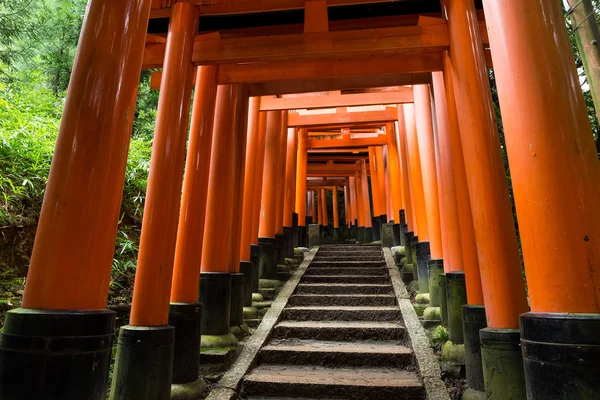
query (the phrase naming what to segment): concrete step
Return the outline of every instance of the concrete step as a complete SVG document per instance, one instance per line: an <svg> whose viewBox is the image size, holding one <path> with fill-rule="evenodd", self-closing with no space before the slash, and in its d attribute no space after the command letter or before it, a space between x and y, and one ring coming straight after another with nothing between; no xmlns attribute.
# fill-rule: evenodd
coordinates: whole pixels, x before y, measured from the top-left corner
<svg viewBox="0 0 600 400"><path fill-rule="evenodd" d="M371 248L373 249L364 250L360 249L356 250L351 249L329 250L330 249L325 250L321 249L316 254L316 256L336 256L343 257L347 255L350 256L383 256L383 252L382 252L381 248Z"/></svg>
<svg viewBox="0 0 600 400"><path fill-rule="evenodd" d="M399 307L370 307L348 306L308 306L304 307L288 307L283 310L282 317L284 320L305 321L393 321L401 319L401 313Z"/></svg>
<svg viewBox="0 0 600 400"><path fill-rule="evenodd" d="M296 293L299 294L376 294L394 294L391 284L369 284L331 283L300 283L297 287Z"/></svg>
<svg viewBox="0 0 600 400"><path fill-rule="evenodd" d="M394 341L382 341L378 342L370 341L347 342L329 341L317 341L286 340L282 341L274 341L260 350L259 357L259 363L306 365L333 366L393 367L398 368L408 368L414 361L414 356L410 349Z"/></svg>
<svg viewBox="0 0 600 400"><path fill-rule="evenodd" d="M307 273L302 278L302 283L349 283L378 284L382 284L389 283L390 279L388 275L335 275L331 276L327 275L314 275L308 274L308 270Z"/></svg>
<svg viewBox="0 0 600 400"><path fill-rule="evenodd" d="M364 321L283 321L274 326L273 339L283 339L288 338L318 340L353 341L360 340L399 340L401 341L405 339L405 328L398 322Z"/></svg>
<svg viewBox="0 0 600 400"><path fill-rule="evenodd" d="M390 368L335 368L304 366L276 365L264 365L258 367L245 377L242 389L247 395L309 397L317 394L322 398L336 398L369 400L374 399L416 400L425 399L425 391L416 373L400 369Z"/></svg>
<svg viewBox="0 0 600 400"><path fill-rule="evenodd" d="M330 266L312 265L307 268L306 273L312 275L388 275L388 268L384 267L342 267Z"/></svg>
<svg viewBox="0 0 600 400"><path fill-rule="evenodd" d="M313 261L382 261L382 255L355 255L346 253L341 255L323 255L317 254L313 259Z"/></svg>
<svg viewBox="0 0 600 400"><path fill-rule="evenodd" d="M347 268L356 268L385 267L386 265L385 260L375 261L352 261L348 260L328 261L317 261L319 260L311 262L310 267L324 267Z"/></svg>
<svg viewBox="0 0 600 400"><path fill-rule="evenodd" d="M377 294L373 295L362 294L358 295L354 294L337 294L333 295L329 294L296 294L291 297L288 304L291 306L371 306L392 306L396 305L396 296L389 294L381 295Z"/></svg>

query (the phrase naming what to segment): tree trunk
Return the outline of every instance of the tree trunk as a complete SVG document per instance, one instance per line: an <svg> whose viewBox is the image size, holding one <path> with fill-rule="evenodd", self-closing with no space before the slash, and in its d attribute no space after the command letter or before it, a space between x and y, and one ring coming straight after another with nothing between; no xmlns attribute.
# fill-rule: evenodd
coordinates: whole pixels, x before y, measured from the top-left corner
<svg viewBox="0 0 600 400"><path fill-rule="evenodd" d="M597 118L600 124L600 32L596 20L594 8L591 0L566 0L569 6L569 14L580 55L590 88ZM596 142L600 146L600 137Z"/></svg>

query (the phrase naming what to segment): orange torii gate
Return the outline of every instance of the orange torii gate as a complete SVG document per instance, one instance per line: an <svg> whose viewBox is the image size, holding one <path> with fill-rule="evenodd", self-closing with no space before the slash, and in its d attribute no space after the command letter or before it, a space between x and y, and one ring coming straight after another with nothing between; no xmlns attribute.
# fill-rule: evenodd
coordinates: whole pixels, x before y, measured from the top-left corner
<svg viewBox="0 0 600 400"><path fill-rule="evenodd" d="M0 398L105 398L115 316L106 306L123 183L140 70L161 67L163 72L153 75L153 86L161 88L130 323L121 328L110 399L169 399L172 384L202 389L203 383L193 366L200 348L234 348L243 326L243 306L247 304L245 278L264 277L262 285L275 285L277 262L289 252L295 213L305 213L309 154L327 155L337 148L321 142L340 140L348 152L363 152L370 146L387 146L388 183L384 151L383 181L377 171L378 212L406 217L402 240L407 250L414 245L413 272L431 260L429 273L418 280L424 291L443 258L448 290L457 295L447 309L452 341L464 341L469 354L482 356L466 358L469 389L513 397L536 400L568 395L582 399L600 389L591 357L578 351L599 344L588 333L600 325L600 168L559 1L483 0L483 12L476 10L472 0L442 0L431 15L406 15L406 2L397 2L397 14L382 26L382 17L329 21L327 7L387 4L380 0L310 0L258 1L91 0L86 12L35 241L22 307L9 312L0 339ZM261 111L255 96L413 85L413 97L380 111L339 111L331 116L303 115L271 108ZM345 186L359 240L370 241L372 230L367 161L358 158ZM199 31L206 16L266 13L305 9L304 23L297 27L258 24L242 30L227 25L212 32ZM493 64L497 80L529 296L528 302L486 67ZM306 127L343 128L373 125L386 126L386 134L375 138L309 139ZM185 154L192 87L196 86L187 158ZM556 358L537 351L542 347L578 363L556 363ZM461 305L469 303L464 312L466 330L461 330ZM402 180L400 191L393 188L393 175ZM161 31L159 18L168 18L170 24ZM316 217L314 196L309 195L312 216ZM556 277L556 269L570 272ZM548 382L548 375L564 377ZM389 139L393 123L395 142Z"/></svg>

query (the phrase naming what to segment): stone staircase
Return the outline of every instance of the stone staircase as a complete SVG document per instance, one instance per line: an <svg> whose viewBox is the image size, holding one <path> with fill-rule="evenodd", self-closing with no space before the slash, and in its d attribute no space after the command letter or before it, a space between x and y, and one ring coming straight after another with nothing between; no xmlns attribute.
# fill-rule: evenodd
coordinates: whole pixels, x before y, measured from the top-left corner
<svg viewBox="0 0 600 400"><path fill-rule="evenodd" d="M243 379L239 397L253 400L266 399L425 399L426 395L422 380L417 372L414 354L410 346L381 248L374 246L322 246L307 269L283 311L279 322L274 326L270 340L259 351L256 365Z"/></svg>

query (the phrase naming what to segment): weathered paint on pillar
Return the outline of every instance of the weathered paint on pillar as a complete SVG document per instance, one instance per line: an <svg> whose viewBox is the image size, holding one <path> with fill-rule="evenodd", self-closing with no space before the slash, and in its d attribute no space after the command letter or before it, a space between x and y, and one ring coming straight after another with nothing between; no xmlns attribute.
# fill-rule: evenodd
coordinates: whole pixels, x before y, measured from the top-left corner
<svg viewBox="0 0 600 400"><path fill-rule="evenodd" d="M390 183L394 221L400 224L399 215L400 210L403 209L402 200L402 178L400 166L400 160L398 152L398 146L395 128L395 124L388 124L386 127L386 134L388 142L389 174L390 172Z"/></svg>
<svg viewBox="0 0 600 400"><path fill-rule="evenodd" d="M502 107L507 150L510 165L532 311L537 312L600 313L600 185L600 169L587 112L559 1L538 1L526 3L512 0L506 0L500 3L484 1L484 9L486 14L500 101ZM553 272L557 268L570 272L557 278ZM528 22L526 26L516 23L517 18Z"/></svg>
<svg viewBox="0 0 600 400"><path fill-rule="evenodd" d="M420 151L418 143L417 132L415 108L414 104L403 104L406 126L407 149L410 175L411 192L413 201L414 213L416 220L416 225L418 228L418 238L420 242L429 241L428 224L423 181L422 175Z"/></svg>
<svg viewBox="0 0 600 400"><path fill-rule="evenodd" d="M377 159L377 154L375 145L368 147L369 159L369 168L371 180L371 192L373 203L373 212L376 217L383 214L385 207L383 206L384 202L380 185L379 174L378 170L379 166Z"/></svg>
<svg viewBox="0 0 600 400"><path fill-rule="evenodd" d="M194 98L184 181L177 235L177 239L170 302L175 303L194 303L198 301L199 281L207 195L210 164L217 85L217 68L213 66L202 66L197 68L196 75L196 86Z"/></svg>
<svg viewBox="0 0 600 400"><path fill-rule="evenodd" d="M385 178L385 166L382 146L377 146L375 149L375 161L377 164L376 173L377 171L378 186L379 188L380 214L375 216L386 215L387 213L387 200Z"/></svg>
<svg viewBox="0 0 600 400"><path fill-rule="evenodd" d="M123 1L106 4L92 1L86 12L70 82L35 239L22 306L26 308L51 309L101 310L106 308L126 165L150 8L150 1L141 2Z"/></svg>
<svg viewBox="0 0 600 400"><path fill-rule="evenodd" d="M297 172L298 140L298 128L287 128L287 151L286 166L285 183L284 210L284 221L283 223L285 227L292 227L292 216L295 211L295 193L297 185L296 182Z"/></svg>
<svg viewBox="0 0 600 400"><path fill-rule="evenodd" d="M394 209L391 189L390 174L389 155L388 146L387 145L383 146L382 145L383 153L384 175L385 179L386 206L387 219L388 221L397 220L399 218L394 216Z"/></svg>
<svg viewBox="0 0 600 400"><path fill-rule="evenodd" d="M186 142L192 89L192 81L194 69L191 61L193 46L193 39L197 31L198 17L195 7L188 3L178 3L174 7L169 29L157 115L140 242L130 320L132 326L165 326L168 322L171 286L177 234L177 230L185 161Z"/></svg>
<svg viewBox="0 0 600 400"><path fill-rule="evenodd" d="M363 160L361 163L360 181L361 187L361 192L360 194L362 198L363 207L364 211L364 216L365 228L372 228L371 213L371 207L368 188L367 175L366 165Z"/></svg>
<svg viewBox="0 0 600 400"><path fill-rule="evenodd" d="M337 187L333 185L332 190L332 194L333 214L333 227L334 229L338 229L340 228L339 217L338 202L337 191Z"/></svg>
<svg viewBox="0 0 600 400"><path fill-rule="evenodd" d="M267 111L266 137L263 178L263 183L261 201L259 236L267 238L275 238L276 230L276 219L277 195L276 186L278 181L277 179L278 153L280 149L281 123L281 119L282 115L280 111Z"/></svg>
<svg viewBox="0 0 600 400"><path fill-rule="evenodd" d="M260 112L260 97L251 97L249 101L247 132L247 143L245 160L244 191L243 198L242 233L240 243L240 259L243 261L250 261L251 254L252 234L252 229L254 217L253 213L254 209L255 196L254 192L255 188L257 175L256 172L258 162L258 147L260 140L259 126Z"/></svg>
<svg viewBox="0 0 600 400"><path fill-rule="evenodd" d="M281 119L281 129L279 141L279 146L277 164L277 184L275 188L277 192L276 225L276 234L281 235L283 234L284 220L284 210L286 169L287 155L287 142L288 136L287 131L288 111L281 111L282 116Z"/></svg>
<svg viewBox="0 0 600 400"><path fill-rule="evenodd" d="M431 255L432 259L436 259L443 258L442 244L440 222L440 213L437 182L437 177L435 157L435 153L429 85L414 85L413 89L419 153L421 170L423 182L423 189L427 222L427 231L431 247Z"/></svg>
<svg viewBox="0 0 600 400"><path fill-rule="evenodd" d="M260 213L262 205L262 199L263 177L265 161L266 141L266 131L267 117L266 112L260 112L259 114L257 131L258 137L258 142L256 146L256 153L251 156L256 158L256 163L254 181L255 183L253 193L252 216L251 244L256 245L258 244L260 217Z"/></svg>
<svg viewBox="0 0 600 400"><path fill-rule="evenodd" d="M477 20L477 15L473 2L469 0L454 0L446 3L450 40L450 54L463 150L469 190L474 229L477 245L488 327L513 329L519 327L519 315L528 310L512 213L492 101L487 68Z"/></svg>
<svg viewBox="0 0 600 400"><path fill-rule="evenodd" d="M460 232L460 224L454 180L454 172L451 143L450 138L450 129L443 72L434 72L432 75L433 87L435 99L438 134L439 157L436 161L439 168L441 183L439 195L440 199L440 208L443 200L443 219L447 234L445 237L444 260L444 268L445 272L463 271L462 246Z"/></svg>
<svg viewBox="0 0 600 400"><path fill-rule="evenodd" d="M417 230L412 197L413 189L410 184L410 176L409 161L406 136L406 125L404 112L404 108L400 105L398 105L398 121L396 125L396 136L399 160L400 170L402 177L402 202L409 231L412 231L416 237L418 233Z"/></svg>
<svg viewBox="0 0 600 400"><path fill-rule="evenodd" d="M306 226L307 207L306 184L307 176L307 152L306 143L308 135L307 129L300 129L298 133L298 144L297 157L296 178L295 205L295 211L298 215L299 226Z"/></svg>
<svg viewBox="0 0 600 400"><path fill-rule="evenodd" d="M452 157L452 162L454 173L454 180L460 226L460 236L467 291L468 304L473 305L484 305L479 263L469 196L459 123L456 106L454 87L449 55L445 52L444 67L444 78Z"/></svg>

